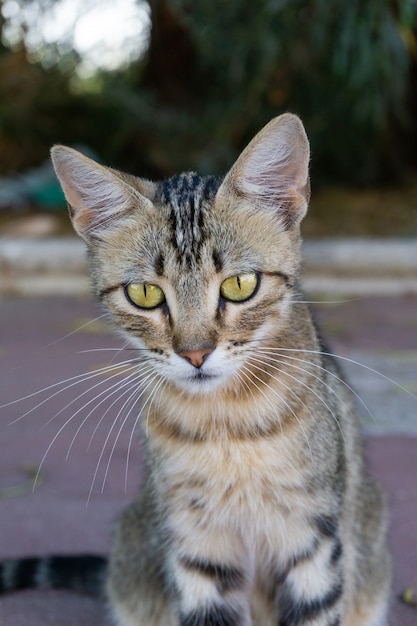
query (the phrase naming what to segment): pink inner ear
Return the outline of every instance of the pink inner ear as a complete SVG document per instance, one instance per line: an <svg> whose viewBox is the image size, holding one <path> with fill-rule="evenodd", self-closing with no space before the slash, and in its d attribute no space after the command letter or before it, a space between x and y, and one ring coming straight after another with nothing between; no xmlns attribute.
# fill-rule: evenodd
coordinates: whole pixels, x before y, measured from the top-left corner
<svg viewBox="0 0 417 626"><path fill-rule="evenodd" d="M113 222L125 216L129 211L133 203L134 191L113 172L72 149L60 146L53 148L52 155L54 166L70 208L70 215L75 229L85 240L98 235L110 227Z"/></svg>

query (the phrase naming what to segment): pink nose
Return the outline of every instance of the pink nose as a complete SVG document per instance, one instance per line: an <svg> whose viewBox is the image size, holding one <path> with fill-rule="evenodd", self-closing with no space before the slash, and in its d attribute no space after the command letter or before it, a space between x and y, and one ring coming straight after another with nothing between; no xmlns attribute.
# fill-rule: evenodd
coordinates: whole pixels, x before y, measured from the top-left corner
<svg viewBox="0 0 417 626"><path fill-rule="evenodd" d="M200 368L209 354L213 351L213 348L201 348L203 349L193 350L187 351L187 350L179 352L178 354L185 359L191 363L195 368Z"/></svg>

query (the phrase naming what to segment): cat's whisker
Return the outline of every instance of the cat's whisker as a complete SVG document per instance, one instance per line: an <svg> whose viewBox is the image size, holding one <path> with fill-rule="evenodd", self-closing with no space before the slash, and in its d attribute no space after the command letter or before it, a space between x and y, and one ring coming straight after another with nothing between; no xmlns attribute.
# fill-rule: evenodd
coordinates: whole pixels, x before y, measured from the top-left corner
<svg viewBox="0 0 417 626"><path fill-rule="evenodd" d="M310 354L320 355L342 360L361 367L380 377L414 398L417 399L417 395L393 379L387 376L381 372L363 363L345 356L325 351L321 351L304 349L286 348L280 347L278 348L270 347L269 350L280 353L284 356L283 352L290 352Z"/></svg>
<svg viewBox="0 0 417 626"><path fill-rule="evenodd" d="M361 301L370 297L365 295L361 296L349 298L333 300L290 300L289 303L292 304L315 304L326 305L343 304L347 303Z"/></svg>
<svg viewBox="0 0 417 626"><path fill-rule="evenodd" d="M123 372L119 372L117 367L116 373L102 380L87 389L64 406L41 427L44 428L57 418L57 417L71 406L79 401L84 396L89 394L98 387L108 384L109 381L115 378L119 378L122 373L125 374L130 370L136 370L138 366L136 365L132 365L128 367L126 365ZM109 387L107 387L101 392L88 401L74 413L72 417L74 417L92 403L97 401L97 399L106 394L112 389L118 386L120 382L117 382Z"/></svg>
<svg viewBox="0 0 417 626"><path fill-rule="evenodd" d="M49 452L57 439L65 429L85 407L94 402L96 402L97 398L106 393L106 394L119 383L115 383L110 389L106 389L98 395L97 395L82 406L65 421L58 430L49 444L44 454L38 467L34 482L34 489L37 483L39 475ZM42 428L43 428L54 419L74 402L78 399L75 399L69 403L51 418ZM84 421L96 410L97 406L96 404L93 409ZM112 378L120 374L116 374L111 377ZM71 442L70 448L71 449L73 442ZM69 454L69 450L67 454L67 459ZM108 395L107 394L105 399L107 399ZM91 388L87 391L90 392ZM101 382L107 382L106 380Z"/></svg>
<svg viewBox="0 0 417 626"><path fill-rule="evenodd" d="M258 358L251 357L251 360L271 368L281 374L290 378L296 382L300 384L316 397L322 403L332 416L340 431L343 439L345 439L344 433L341 427L340 423L335 414L333 410L323 398L320 394L315 391L312 387L303 381L299 378L291 374L284 369L278 367L272 363L270 359L266 361ZM275 363L279 362L284 365L287 364L283 361L276 360ZM286 388L293 392L291 388L286 386ZM301 402L305 408L307 408L304 402ZM278 381L282 384L284 383L281 380ZM260 370L266 373L268 373L264 370ZM311 416L311 411L309 408L309 412ZM308 370L304 370L304 371L308 373Z"/></svg>
<svg viewBox="0 0 417 626"><path fill-rule="evenodd" d="M29 399L63 385L65 386L43 400L20 416L9 422L9 426L19 421L34 411L42 406L47 402L60 394L77 385L90 380L94 378L108 373L122 366L135 363L138 359L129 359L118 363L100 368L99 368L92 372L79 374L53 384L17 399L0 406L1 409Z"/></svg>
<svg viewBox="0 0 417 626"><path fill-rule="evenodd" d="M42 468L44 464L48 454L55 442L60 435L76 416L77 414L92 402L96 401L96 397L91 399L87 404L82 406L65 421L58 430L49 444L44 454L38 467L34 482L34 488L35 488ZM51 418L47 423L51 422L54 419L67 407L73 403L71 402L65 407Z"/></svg>
<svg viewBox="0 0 417 626"><path fill-rule="evenodd" d="M149 352L149 348L140 348L125 346L126 347L112 348L96 348L77 351L77 354L82 354L100 352L109 352L138 351L145 351Z"/></svg>
<svg viewBox="0 0 417 626"><path fill-rule="evenodd" d="M89 443L87 447L87 452L90 448L95 435L102 422L110 410L112 408L119 398L119 396L106 410L97 423L90 438ZM147 370L142 370L138 372L135 372L136 380L138 384L141 383L146 382L149 378L151 374L149 374L152 368L148 366Z"/></svg>
<svg viewBox="0 0 417 626"><path fill-rule="evenodd" d="M147 412L146 421L146 434L148 437L149 427L149 417L150 411L156 397L158 391L162 388L167 385L167 381L166 381L161 377L157 384L156 384L154 389L152 391L148 399L149 403Z"/></svg>
<svg viewBox="0 0 417 626"><path fill-rule="evenodd" d="M254 376L272 392L282 402L295 418L302 432L307 445L309 449L311 460L313 457L309 439L302 422L291 405L272 387L268 384L263 381L252 372L253 377ZM273 376L266 370L253 363L252 362L254 357L250 357L251 365L260 372L271 375L273 379L277 380L281 385L291 393L296 399L299 402L311 413L311 411L293 390L287 385L283 381L279 380Z"/></svg>
<svg viewBox="0 0 417 626"><path fill-rule="evenodd" d="M88 505L91 499L92 494L97 476L102 459L103 459L104 453L116 423L114 420L108 432L96 465L96 468L92 480L86 504ZM152 382L152 381L146 385L144 389L142 389L138 399L142 396L145 391Z"/></svg>
<svg viewBox="0 0 417 626"><path fill-rule="evenodd" d="M256 403L255 397L252 390L250 386L243 377L239 371L237 373L237 377L241 383L246 389L251 396L254 401L255 407ZM256 407L256 416L259 418L260 416L258 408Z"/></svg>
<svg viewBox="0 0 417 626"><path fill-rule="evenodd" d="M139 413L136 418L131 430L126 457L125 474L125 491L127 488L128 471L129 465L132 445L135 432L144 410L146 406L146 402L145 405L141 409ZM160 377L150 397L155 396L157 392L163 386L167 385L167 381L161 377ZM159 376L156 372L155 375L151 382L152 382ZM148 423L147 421L146 431L146 435L148 438ZM148 415L149 418L149 412Z"/></svg>
<svg viewBox="0 0 417 626"><path fill-rule="evenodd" d="M64 341L85 328L94 323L104 318L108 317L106 313L105 313L91 319L79 326L75 329L69 333L58 339L52 342L47 344L42 348L45 349L51 347L55 345Z"/></svg>
<svg viewBox="0 0 417 626"><path fill-rule="evenodd" d="M123 382L117 382L109 388L105 390L106 394L102 400L96 404L97 400L104 392L96 396L86 404L84 404L81 410L83 410L92 402L94 402L94 406L89 412L78 427L73 437L66 456L66 460L68 460L69 455L76 439L83 426L94 412L96 412L98 408L112 396L118 394L115 400L109 406L101 417L93 432L93 436L97 428L102 422L109 411L117 402L118 400L125 392L121 394L120 393L126 386L130 386L133 380L137 379L138 373L135 371L127 377ZM87 451L89 448L92 440L91 438Z"/></svg>
<svg viewBox="0 0 417 626"><path fill-rule="evenodd" d="M103 494L109 470L111 461L116 447L123 429L136 405L141 396L140 390L137 385L129 387L129 395L118 412L114 420L115 423L120 422L120 425L117 433L114 439L108 458L103 478L101 489L101 493ZM125 415L122 417L124 410L129 407Z"/></svg>
<svg viewBox="0 0 417 626"><path fill-rule="evenodd" d="M332 371L314 362L287 355L285 355L286 362L279 361L277 362L284 363L288 366L304 372L308 370L306 370L288 362L288 360L295 361L311 365L315 368L327 374L346 387L356 398L362 405L375 424L377 422L376 418L367 404L351 385L350 385L342 378ZM275 353L270 353L267 348L260 347L259 350L262 354L270 357L275 362L277 361ZM331 385L327 383L318 375L311 373L310 374L315 378L323 383L328 388L330 392L334 391Z"/></svg>
<svg viewBox="0 0 417 626"><path fill-rule="evenodd" d="M242 383L250 393L255 400L254 395L249 383L245 382L245 378L254 385L257 390L262 394L268 405L275 415L280 426L282 432L282 424L278 414L277 408L267 396L256 382L252 381L249 377L249 375L246 371L242 371L243 367L242 370L237 372L237 376ZM259 421L260 415L259 410L260 409L256 408L256 415Z"/></svg>
<svg viewBox="0 0 417 626"><path fill-rule="evenodd" d="M135 389L134 391L125 402L119 412L115 420L118 421L123 412L130 402L132 402L132 406L130 407L122 421L110 452L109 457L104 476L102 486L102 492L104 489L105 482L107 477L112 456L122 431L131 413L149 385L144 390L143 385L151 377L150 385L155 378L155 374L151 369L151 373L144 379L140 379L140 386ZM135 420L133 427L133 433L136 428L137 420ZM125 490L126 488L126 476L125 474Z"/></svg>

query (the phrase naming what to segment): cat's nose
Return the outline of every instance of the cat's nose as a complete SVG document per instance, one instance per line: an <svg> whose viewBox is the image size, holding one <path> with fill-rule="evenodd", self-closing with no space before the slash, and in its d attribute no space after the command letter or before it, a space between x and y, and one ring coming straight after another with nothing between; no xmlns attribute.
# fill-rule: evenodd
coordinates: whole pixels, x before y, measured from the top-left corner
<svg viewBox="0 0 417 626"><path fill-rule="evenodd" d="M180 356L190 362L194 367L199 368L202 366L205 360L212 351L213 353L213 348L209 347L207 348L203 348L195 350L187 350L178 352L179 356Z"/></svg>

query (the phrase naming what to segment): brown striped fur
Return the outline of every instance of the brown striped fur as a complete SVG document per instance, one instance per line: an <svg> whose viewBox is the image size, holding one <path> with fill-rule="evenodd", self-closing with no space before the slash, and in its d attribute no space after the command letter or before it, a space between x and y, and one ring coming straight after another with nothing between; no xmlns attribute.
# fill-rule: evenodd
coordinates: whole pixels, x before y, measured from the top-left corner
<svg viewBox="0 0 417 626"><path fill-rule="evenodd" d="M389 591L389 560L385 545L385 507L379 488L365 473L358 423L351 394L330 357L326 356L298 284L301 238L298 230L309 200L307 137L298 118L288 113L271 121L252 141L223 180L187 173L156 184L106 169L67 147L56 146L51 154L69 204L74 227L87 242L95 291L119 330L138 349L135 359L148 366L141 397L140 430L146 454L146 475L143 490L118 524L111 560L107 591L116 624L127 626L383 626ZM229 277L251 272L258 275L257 289L245 302L230 302L219 296L222 282ZM157 284L165 293L165 302L151 310L136 307L127 299L126 284Z"/></svg>

